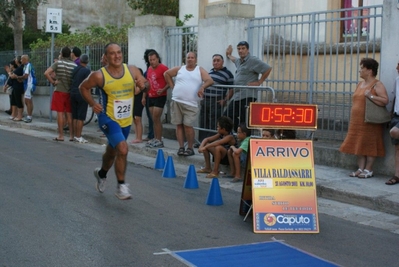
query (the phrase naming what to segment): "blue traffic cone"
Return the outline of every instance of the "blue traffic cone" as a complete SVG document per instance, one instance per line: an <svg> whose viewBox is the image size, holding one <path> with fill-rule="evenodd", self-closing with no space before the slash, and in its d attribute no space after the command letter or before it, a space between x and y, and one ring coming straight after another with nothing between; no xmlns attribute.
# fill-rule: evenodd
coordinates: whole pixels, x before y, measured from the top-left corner
<svg viewBox="0 0 399 267"><path fill-rule="evenodd" d="M220 187L219 183L218 178L213 178L211 184L206 203L208 205L218 206L219 205L223 205L223 202Z"/></svg>
<svg viewBox="0 0 399 267"><path fill-rule="evenodd" d="M164 168L163 172L162 177L167 178L175 178L176 176L173 160L172 156L168 156L167 161Z"/></svg>
<svg viewBox="0 0 399 267"><path fill-rule="evenodd" d="M191 189L195 189L199 188L197 178L195 169L194 165L191 164L189 167L187 175L185 180L184 187L184 188Z"/></svg>
<svg viewBox="0 0 399 267"><path fill-rule="evenodd" d="M154 168L157 169L164 169L165 165L165 159L164 154L162 149L158 149L157 155Z"/></svg>

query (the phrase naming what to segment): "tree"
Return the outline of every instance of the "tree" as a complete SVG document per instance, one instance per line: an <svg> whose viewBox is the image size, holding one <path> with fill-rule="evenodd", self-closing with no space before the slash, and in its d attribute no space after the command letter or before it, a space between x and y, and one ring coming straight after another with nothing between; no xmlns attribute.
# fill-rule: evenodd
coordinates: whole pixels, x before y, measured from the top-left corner
<svg viewBox="0 0 399 267"><path fill-rule="evenodd" d="M127 0L128 5L134 10L141 10L141 14L144 15L148 14L163 15L167 15L177 17L175 18L179 17L179 0Z"/></svg>
<svg viewBox="0 0 399 267"><path fill-rule="evenodd" d="M11 25L13 29L14 37L14 50L19 54L21 54L23 50L23 27L24 29L23 20L23 13L27 14L33 10L37 10L38 5L42 3L44 4L48 2L45 0L0 0L0 15L6 25Z"/></svg>
<svg viewBox="0 0 399 267"><path fill-rule="evenodd" d="M5 22L0 21L0 33L1 31L0 40L0 51L14 50L13 39L13 32L11 28L3 23Z"/></svg>

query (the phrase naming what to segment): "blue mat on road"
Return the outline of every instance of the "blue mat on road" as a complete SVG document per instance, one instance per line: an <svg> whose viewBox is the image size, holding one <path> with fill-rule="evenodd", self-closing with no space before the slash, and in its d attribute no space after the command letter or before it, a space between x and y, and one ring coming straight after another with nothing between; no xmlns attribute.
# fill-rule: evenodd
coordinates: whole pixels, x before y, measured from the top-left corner
<svg viewBox="0 0 399 267"><path fill-rule="evenodd" d="M225 266L232 267L240 266L253 267L263 266L272 267L307 266L328 267L339 266L292 247L280 242L262 242L264 243L259 243L226 247L200 249L196 250L176 251L171 254L189 266L196 266L200 267L213 266L221 267Z"/></svg>

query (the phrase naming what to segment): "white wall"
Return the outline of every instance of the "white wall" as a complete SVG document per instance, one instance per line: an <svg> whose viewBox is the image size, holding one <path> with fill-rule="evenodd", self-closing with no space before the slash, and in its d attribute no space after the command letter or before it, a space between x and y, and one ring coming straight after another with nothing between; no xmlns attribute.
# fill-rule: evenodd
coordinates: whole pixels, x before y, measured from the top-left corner
<svg viewBox="0 0 399 267"><path fill-rule="evenodd" d="M303 13L315 12L320 11L326 11L328 7L329 1L341 1L339 0L241 0L241 4L251 4L256 6L255 13L256 18L262 17L283 15ZM180 14L179 16L181 20L185 14L193 14L194 18L189 21L186 25L198 25L199 0L179 0L180 4ZM364 0L364 5L379 5L383 3L383 0ZM227 0L208 0L208 4L214 4L230 2Z"/></svg>
<svg viewBox="0 0 399 267"><path fill-rule="evenodd" d="M380 74L380 79L386 87L389 94L392 93L394 85L394 81L397 75L396 67L398 63L399 59L399 50L398 46L399 42L399 23L398 25L399 17L399 10L397 7L397 1L388 0L384 0L383 15L383 22L384 24L382 36L383 36L382 40ZM390 96L391 100L393 97L391 94Z"/></svg>
<svg viewBox="0 0 399 267"><path fill-rule="evenodd" d="M199 17L199 0L179 0L179 19L183 21L185 15L192 14L194 17L189 20L190 21L185 22L185 25L190 26L194 25L198 25Z"/></svg>
<svg viewBox="0 0 399 267"><path fill-rule="evenodd" d="M314 12L321 11L326 11L327 9L327 0L304 0L300 1L296 0L277 0L279 1L274 0L273 3L273 16L293 14L304 13ZM262 0L257 0L258 3Z"/></svg>
<svg viewBox="0 0 399 267"><path fill-rule="evenodd" d="M128 58L128 64L135 65L145 71L146 67L144 59L144 53L146 49L155 49L159 53L161 58L164 58L165 52L165 41L163 37L163 28L159 27L149 26L142 27L134 27L129 29L128 34L129 53Z"/></svg>
<svg viewBox="0 0 399 267"><path fill-rule="evenodd" d="M201 20L200 21L198 33L198 65L199 65L209 71L212 67L212 55L217 53L224 56L225 65L233 74L235 71L235 67L233 63L225 57L226 49L230 43L233 47L233 55L237 57L236 45L243 40L247 40L247 31L244 31L248 24L248 19L234 19L226 17L218 17L216 18L212 18ZM211 40L215 40L215 35L219 41L209 41ZM233 32L236 34L231 34Z"/></svg>

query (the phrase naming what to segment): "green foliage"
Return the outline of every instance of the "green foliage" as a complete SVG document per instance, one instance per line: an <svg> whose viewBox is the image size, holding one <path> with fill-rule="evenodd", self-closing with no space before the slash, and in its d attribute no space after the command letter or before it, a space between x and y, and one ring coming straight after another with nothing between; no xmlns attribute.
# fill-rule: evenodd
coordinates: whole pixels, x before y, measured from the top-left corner
<svg viewBox="0 0 399 267"><path fill-rule="evenodd" d="M89 45L102 44L110 42L123 43L127 43L128 39L128 29L134 25L132 24L128 24L119 28L114 25L106 25L104 28L99 26L89 26L86 30L82 31L77 31L71 34L67 33L57 34L55 40L55 47L72 46L77 46L81 47ZM51 39L48 35L40 39L30 45L30 48L34 50L34 49L47 48L51 46Z"/></svg>
<svg viewBox="0 0 399 267"><path fill-rule="evenodd" d="M45 33L45 26L43 26L42 30L33 30L29 28L25 28L24 32L23 33L23 48L26 49L30 48L31 44L33 44L39 40L39 39L43 39L46 40L51 37L51 33ZM70 25L63 22L62 27L62 32L65 34L71 34L70 30L71 26Z"/></svg>
<svg viewBox="0 0 399 267"><path fill-rule="evenodd" d="M47 4L47 0L0 0L0 18L2 21L0 41L0 44L4 42L8 45L4 46L0 46L0 49L11 50L19 50L26 47L30 42L40 36L40 32L36 32L31 30L25 33L29 36L20 36L23 31L21 27L20 23L16 23L20 20L16 20L16 10L21 10L27 15L28 11L36 10L39 4ZM11 29L12 33L11 39L9 36L9 29ZM7 27L12 24L12 28ZM17 44L13 44L16 39ZM12 48L9 47L12 45Z"/></svg>
<svg viewBox="0 0 399 267"><path fill-rule="evenodd" d="M22 5L25 10L28 9L38 9L36 8L40 5L38 4L48 4L48 1L46 0L19 0L22 4ZM15 3L18 0L14 0Z"/></svg>
<svg viewBox="0 0 399 267"><path fill-rule="evenodd" d="M12 28L11 28L4 24L6 23L0 21L0 33L1 31L0 40L0 50L3 51L10 50L14 50L14 45L13 32Z"/></svg>
<svg viewBox="0 0 399 267"><path fill-rule="evenodd" d="M165 15L177 17L179 16L179 0L127 0L129 6L134 10L141 10L141 14L144 15L150 14L159 15Z"/></svg>
<svg viewBox="0 0 399 267"><path fill-rule="evenodd" d="M178 18L176 20L176 26L184 26L185 22L186 22L190 19L194 17L192 14L186 14L184 15L184 19L183 21Z"/></svg>

